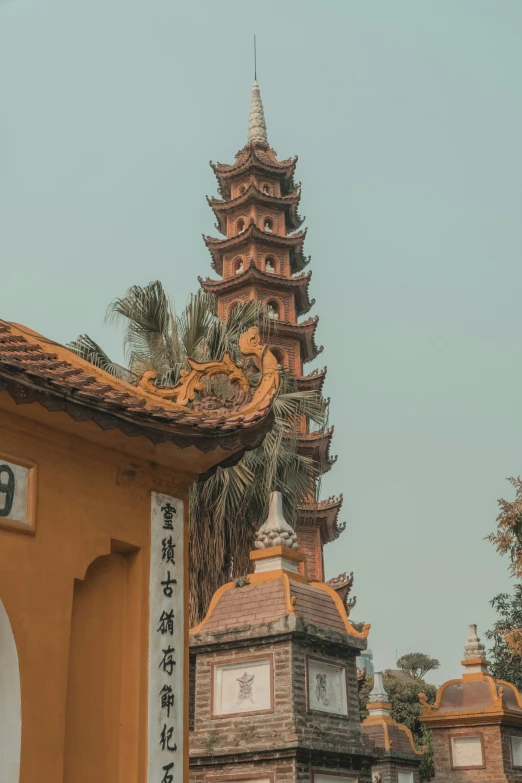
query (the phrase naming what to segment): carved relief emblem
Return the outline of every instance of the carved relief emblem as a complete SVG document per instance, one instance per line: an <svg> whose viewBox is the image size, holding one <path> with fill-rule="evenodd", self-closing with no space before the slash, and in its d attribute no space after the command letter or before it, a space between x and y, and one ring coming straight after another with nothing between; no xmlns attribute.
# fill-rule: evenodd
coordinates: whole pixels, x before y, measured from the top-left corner
<svg viewBox="0 0 522 783"><path fill-rule="evenodd" d="M239 684L238 701L238 705L242 703L247 700L254 704L253 693L253 686L255 675L250 675L245 671L243 675L239 678L236 679Z"/></svg>
<svg viewBox="0 0 522 783"><path fill-rule="evenodd" d="M326 705L330 704L330 700L327 696L327 674L316 674L316 695L317 701Z"/></svg>

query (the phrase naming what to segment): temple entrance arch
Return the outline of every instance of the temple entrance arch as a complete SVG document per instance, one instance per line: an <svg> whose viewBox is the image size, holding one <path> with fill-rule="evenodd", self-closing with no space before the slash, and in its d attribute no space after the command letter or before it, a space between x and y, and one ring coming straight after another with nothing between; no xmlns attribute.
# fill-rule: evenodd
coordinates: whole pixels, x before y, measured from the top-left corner
<svg viewBox="0 0 522 783"><path fill-rule="evenodd" d="M0 599L0 780L4 783L19 783L20 769L21 734L21 692L18 655L16 645L9 618L3 604Z"/></svg>

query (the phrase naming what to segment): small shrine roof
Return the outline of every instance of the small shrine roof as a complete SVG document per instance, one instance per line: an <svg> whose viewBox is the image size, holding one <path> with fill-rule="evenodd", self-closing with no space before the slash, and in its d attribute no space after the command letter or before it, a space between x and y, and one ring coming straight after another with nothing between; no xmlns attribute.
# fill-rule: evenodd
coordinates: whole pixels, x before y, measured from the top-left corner
<svg viewBox="0 0 522 783"><path fill-rule="evenodd" d="M465 674L461 679L451 680L443 684L439 689L434 706L429 705L425 698L421 698L422 709L421 720L429 726L451 723L465 725L486 722L496 716L497 720L506 720L506 722L515 722L522 726L522 698L515 686L510 683L496 679L487 673Z"/></svg>
<svg viewBox="0 0 522 783"><path fill-rule="evenodd" d="M286 215L287 227L292 231L297 230L304 221L297 212L301 196L300 189L283 196L277 196L265 193L260 189L252 179L248 187L244 193L233 199L225 200L207 197L207 201L214 212L218 222L216 226L221 233L226 235L226 222L227 214L241 206L253 203L263 204L268 207L284 209Z"/></svg>
<svg viewBox="0 0 522 783"><path fill-rule="evenodd" d="M229 582L217 590L212 599L207 615L201 623L190 631L194 643L197 635L215 631L221 634L224 630L271 623L292 616L318 627L360 639L366 639L369 629L369 625L361 632L355 630L349 620L344 606L340 598L334 590L324 583L308 583L304 577L285 571L269 571L262 573L248 574L247 583L237 588L235 582ZM283 548L274 546L274 551ZM269 553L273 550L264 550Z"/></svg>
<svg viewBox="0 0 522 783"><path fill-rule="evenodd" d="M304 435L298 435L297 444L299 453L312 459L320 465L320 469L323 474L330 470L337 460L337 456L331 458L330 453L331 443L334 431L333 426L325 430L318 430Z"/></svg>
<svg viewBox="0 0 522 783"><path fill-rule="evenodd" d="M209 162L215 173L219 184L219 190L224 199L230 199L230 184L233 179L246 173L257 171L280 180L284 194L291 192L295 189L293 178L298 158L296 157L281 161L277 160L275 151L267 144L249 143L237 153L235 161L232 165Z"/></svg>
<svg viewBox="0 0 522 783"><path fill-rule="evenodd" d="M276 390L271 379L277 371L277 361L270 352L263 353L274 366L267 369L265 390L246 397L235 409L210 411L192 407L191 384L215 373L218 367L235 382L239 379L246 385L241 369L227 361L201 364L188 360L191 368L176 387L157 387L152 383L155 373L147 371L135 386L111 375L81 358L65 347L25 327L0 320L0 391L5 390L17 404L27 404L37 401L49 411L66 413L77 422L92 421L102 430L120 429L128 437L143 435L155 444L169 441L182 448L193 446L205 453L219 447L229 452L239 452L256 447L262 440L272 421L271 406ZM262 349L256 327L240 337L240 347L244 355L257 355Z"/></svg>
<svg viewBox="0 0 522 783"><path fill-rule="evenodd" d="M379 748L394 755L397 754L406 754L418 757L423 755L423 751L418 751L415 747L415 745L411 731L405 726L396 722L392 717L383 715L375 716L371 715L365 719L361 725L362 730L365 736L369 739Z"/></svg>
<svg viewBox="0 0 522 783"><path fill-rule="evenodd" d="M213 280L209 278L204 279L200 277L198 279L202 288L207 292L215 294L222 294L242 289L247 285L257 284L288 293L292 293L295 297L297 315L300 316L308 312L315 303L315 299L309 299L309 284L312 275L312 271L293 277L288 277L274 273L269 273L259 269L251 258L244 271L224 280Z"/></svg>
<svg viewBox="0 0 522 783"><path fill-rule="evenodd" d="M343 500L342 494L338 497L332 496L326 500L315 503L304 504L299 507L299 519L297 524L307 526L312 526L319 527L321 532L321 537L323 544L336 540L346 527L346 523L339 524L338 519Z"/></svg>
<svg viewBox="0 0 522 783"><path fill-rule="evenodd" d="M292 272L299 272L310 262L303 254L303 246L306 235L306 229L291 235L283 235L266 232L258 228L252 218L246 229L241 233L235 236L222 239L203 235L203 239L212 257L211 267L219 274L223 275L223 253L239 252L244 245L255 240L272 248L286 249L290 250L290 263Z"/></svg>
<svg viewBox="0 0 522 783"><path fill-rule="evenodd" d="M305 376L300 376L296 378L296 381L299 391L313 391L322 392L327 372L327 368L325 367L320 370L318 369L314 370L309 374Z"/></svg>
<svg viewBox="0 0 522 783"><path fill-rule="evenodd" d="M469 640L464 648L464 659L461 664L465 667L465 672L460 679L451 680L441 685L437 693L435 704L430 705L424 693L418 694L422 706L421 719L428 727L441 725L448 726L454 725L461 726L489 723L508 723L522 726L522 696L516 687L510 683L493 678L488 671L489 663L486 659L485 648L477 634L477 625L471 624Z"/></svg>

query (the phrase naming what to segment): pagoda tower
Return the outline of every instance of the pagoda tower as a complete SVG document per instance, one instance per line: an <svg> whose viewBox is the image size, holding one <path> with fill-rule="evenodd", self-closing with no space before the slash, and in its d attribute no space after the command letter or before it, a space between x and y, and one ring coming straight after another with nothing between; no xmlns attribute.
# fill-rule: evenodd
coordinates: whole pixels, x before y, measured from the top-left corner
<svg viewBox="0 0 522 783"><path fill-rule="evenodd" d="M218 181L220 198L206 198L216 217L216 227L223 237L203 236L212 258L211 266L221 279L200 279L201 288L217 296L219 317L226 320L238 303L256 299L265 302L274 327L267 336L269 346L281 365L295 378L299 390L315 390L321 394L326 374L326 368L305 374L304 365L316 359L323 349L314 341L319 316L302 319L316 303L309 295L309 286L312 273L303 271L309 262L303 251L306 229L301 229L303 221L298 212L301 194L300 185L293 180L298 157L280 161L269 144L258 82L254 80L248 127L248 144L238 152L233 165L211 164ZM338 521L343 495L318 502L318 487L312 487L308 502L300 508L296 528L301 550L306 557L302 571L310 581L324 581L323 545L337 538L344 528ZM330 470L336 459L329 454L334 428L312 431L304 419L298 437L298 452L314 460L323 474ZM346 584L331 586L346 593Z"/></svg>

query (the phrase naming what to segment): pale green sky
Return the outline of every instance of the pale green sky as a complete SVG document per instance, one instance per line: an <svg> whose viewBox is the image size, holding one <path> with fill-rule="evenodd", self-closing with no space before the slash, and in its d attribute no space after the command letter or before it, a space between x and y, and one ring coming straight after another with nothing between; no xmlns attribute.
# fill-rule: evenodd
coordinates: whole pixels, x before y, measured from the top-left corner
<svg viewBox="0 0 522 783"><path fill-rule="evenodd" d="M511 492L504 477L522 472L521 252L522 114L520 95L522 7L520 0L288 0L282 2L138 0L0 0L0 317L25 324L63 342L86 331L117 356L120 337L103 326L105 307L130 285L160 278L181 306L197 285L197 276L212 274L201 233L214 233L213 216L204 198L217 192L208 159L230 162L245 140L252 75L252 34L258 35L258 69L270 141L281 157L299 154L297 178L303 182L302 210L309 228L306 251L312 255L314 312L320 315L318 342L326 347L317 365L327 364L338 463L324 481L324 495L343 492L347 532L326 550L327 576L355 570L358 604L353 617L373 623L370 641L379 667L394 666L395 655L419 649L442 659L438 679L458 675L468 623L476 621L483 632L492 620L488 599L508 586L506 566L482 538L494 527L497 497Z"/></svg>

